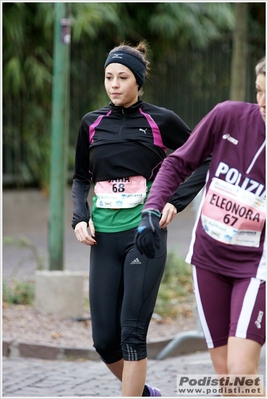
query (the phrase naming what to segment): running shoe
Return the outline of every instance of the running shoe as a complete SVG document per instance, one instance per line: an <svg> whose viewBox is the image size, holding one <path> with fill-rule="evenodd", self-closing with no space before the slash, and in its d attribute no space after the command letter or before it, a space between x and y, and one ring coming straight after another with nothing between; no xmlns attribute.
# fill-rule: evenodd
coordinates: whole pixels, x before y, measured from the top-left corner
<svg viewBox="0 0 268 399"><path fill-rule="evenodd" d="M150 396L161 397L161 392L158 388L154 387L151 386L146 384L147 389L148 388L150 395Z"/></svg>

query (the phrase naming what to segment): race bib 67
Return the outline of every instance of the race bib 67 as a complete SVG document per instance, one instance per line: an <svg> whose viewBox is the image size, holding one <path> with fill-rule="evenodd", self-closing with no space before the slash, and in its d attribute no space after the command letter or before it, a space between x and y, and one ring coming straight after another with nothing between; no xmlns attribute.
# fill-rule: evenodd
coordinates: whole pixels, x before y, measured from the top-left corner
<svg viewBox="0 0 268 399"><path fill-rule="evenodd" d="M205 199L201 212L201 219L203 227L207 234L216 240L227 244L254 247L259 247L260 239L266 218L266 201L252 193L217 178L213 178Z"/></svg>

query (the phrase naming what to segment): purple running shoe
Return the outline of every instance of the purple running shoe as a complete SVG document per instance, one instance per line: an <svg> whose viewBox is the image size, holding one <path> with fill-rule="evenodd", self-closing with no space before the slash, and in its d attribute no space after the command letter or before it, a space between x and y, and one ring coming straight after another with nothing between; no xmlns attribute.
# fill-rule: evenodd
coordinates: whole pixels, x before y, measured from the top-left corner
<svg viewBox="0 0 268 399"><path fill-rule="evenodd" d="M150 396L161 397L161 393L159 389L146 384L147 387L150 393Z"/></svg>

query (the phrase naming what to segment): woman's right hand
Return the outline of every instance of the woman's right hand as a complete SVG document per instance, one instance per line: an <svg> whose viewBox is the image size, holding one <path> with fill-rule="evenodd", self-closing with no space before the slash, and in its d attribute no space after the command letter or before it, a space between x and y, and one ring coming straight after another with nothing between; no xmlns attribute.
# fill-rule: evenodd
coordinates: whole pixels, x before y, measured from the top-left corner
<svg viewBox="0 0 268 399"><path fill-rule="evenodd" d="M96 240L94 239L95 235L95 230L94 225L92 219L91 220L90 218L89 223L90 236L88 232L87 223L85 222L79 222L75 227L74 232L78 241L86 245L92 246L97 244Z"/></svg>

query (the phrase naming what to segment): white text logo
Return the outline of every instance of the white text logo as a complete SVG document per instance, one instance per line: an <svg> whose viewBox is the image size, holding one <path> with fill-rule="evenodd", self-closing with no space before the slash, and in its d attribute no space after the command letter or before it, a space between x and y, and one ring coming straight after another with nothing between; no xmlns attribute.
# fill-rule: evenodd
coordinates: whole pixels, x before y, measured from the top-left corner
<svg viewBox="0 0 268 399"><path fill-rule="evenodd" d="M237 140L230 136L230 134L226 133L228 134L225 134L221 137L224 139L226 139L236 145L238 144L238 140Z"/></svg>
<svg viewBox="0 0 268 399"><path fill-rule="evenodd" d="M255 320L255 324L259 330L261 327L261 323L263 316L263 311L259 311L258 317L256 321Z"/></svg>
<svg viewBox="0 0 268 399"><path fill-rule="evenodd" d="M133 260L130 264L141 264L140 260L137 258Z"/></svg>

